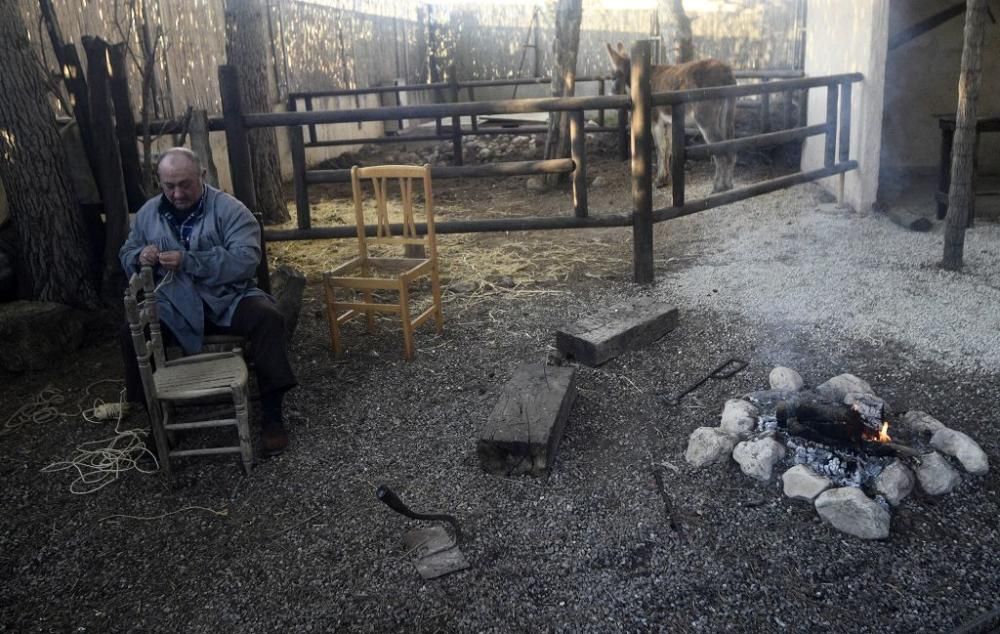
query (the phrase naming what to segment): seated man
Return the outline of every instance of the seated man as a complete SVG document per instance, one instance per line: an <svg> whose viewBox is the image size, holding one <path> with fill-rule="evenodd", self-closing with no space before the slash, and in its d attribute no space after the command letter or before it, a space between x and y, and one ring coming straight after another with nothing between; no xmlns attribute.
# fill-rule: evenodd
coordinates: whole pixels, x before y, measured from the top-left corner
<svg viewBox="0 0 1000 634"><path fill-rule="evenodd" d="M158 308L165 336L180 345L187 354L200 352L205 334L235 334L248 339L261 399L262 448L265 455L275 455L284 450L288 442L282 414L283 394L297 384L287 356L284 321L272 298L254 285L253 278L261 256L259 222L239 200L202 182L204 173L199 157L186 148L176 147L163 152L156 167L162 194L146 202L137 213L130 234L118 253L125 272L129 276L143 266L153 266L158 286ZM126 335L122 339L128 401L143 401L141 379L131 339Z"/></svg>

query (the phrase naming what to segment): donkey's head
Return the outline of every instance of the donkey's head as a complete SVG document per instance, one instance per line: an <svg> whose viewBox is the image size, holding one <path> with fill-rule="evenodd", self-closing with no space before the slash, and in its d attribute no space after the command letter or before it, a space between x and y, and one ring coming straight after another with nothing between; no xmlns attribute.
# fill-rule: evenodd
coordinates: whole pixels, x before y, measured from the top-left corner
<svg viewBox="0 0 1000 634"><path fill-rule="evenodd" d="M609 55L613 65L613 89L615 94L626 94L629 87L630 75L630 58L622 42L617 42L617 50L613 48L610 43L606 44Z"/></svg>

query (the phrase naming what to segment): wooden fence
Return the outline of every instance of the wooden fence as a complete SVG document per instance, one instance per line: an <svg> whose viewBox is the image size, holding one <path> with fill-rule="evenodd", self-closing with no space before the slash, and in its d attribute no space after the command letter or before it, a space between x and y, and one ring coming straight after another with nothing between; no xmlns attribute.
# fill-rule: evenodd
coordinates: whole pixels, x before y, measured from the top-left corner
<svg viewBox="0 0 1000 634"><path fill-rule="evenodd" d="M299 206L299 229L265 231L266 240L287 240L355 237L355 226L311 227L306 192L307 184L342 180L344 170L305 170L303 126L409 119L451 119L453 132L459 116L553 112L570 112L571 157L567 159L498 163L487 165L433 167L434 178L501 176L558 173L571 173L573 188L573 216L531 217L450 221L435 224L437 233L468 233L502 231L633 226L633 272L636 283L653 282L653 224L727 204L797 184L847 172L859 166L849 155L851 85L864 78L858 73L774 81L758 84L650 94L650 43L640 41L632 49L632 96L618 95L450 103L347 110L247 114L241 108L235 67L221 66L219 72L225 127L234 194L252 209L256 208L247 138L248 129L267 127L288 127L300 165L295 172L296 199ZM682 126L674 126L671 165L672 205L658 209L652 209L652 140L650 112L653 106L671 107L676 121L682 121L687 103L722 98L772 94L825 86L827 94L826 122L817 125L796 127L715 143L687 146ZM826 135L825 165L819 169L795 173L690 201L685 200L684 160L800 140L816 135ZM631 120L631 163L633 202L631 211L590 216L587 205L583 111L628 109ZM366 230L373 235L376 227L370 225Z"/></svg>

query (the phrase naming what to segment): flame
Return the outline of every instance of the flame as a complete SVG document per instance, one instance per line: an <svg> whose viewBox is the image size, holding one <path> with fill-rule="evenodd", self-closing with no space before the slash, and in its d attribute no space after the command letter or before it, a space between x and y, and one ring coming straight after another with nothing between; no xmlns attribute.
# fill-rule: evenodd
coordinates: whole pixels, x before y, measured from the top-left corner
<svg viewBox="0 0 1000 634"><path fill-rule="evenodd" d="M891 442L892 438L888 433L889 424L887 421L883 421L881 428L878 432L870 429L863 430L863 436L865 440L869 442L886 443Z"/></svg>
<svg viewBox="0 0 1000 634"><path fill-rule="evenodd" d="M888 431L889 423L884 420L877 439L878 442L883 443L891 442L892 438L889 436Z"/></svg>

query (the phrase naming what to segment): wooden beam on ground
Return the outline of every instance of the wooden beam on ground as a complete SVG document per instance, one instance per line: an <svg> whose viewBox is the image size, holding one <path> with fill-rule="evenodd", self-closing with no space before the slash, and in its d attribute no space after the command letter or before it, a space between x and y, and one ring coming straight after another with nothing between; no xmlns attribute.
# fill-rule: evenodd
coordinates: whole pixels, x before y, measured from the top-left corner
<svg viewBox="0 0 1000 634"><path fill-rule="evenodd" d="M933 224L930 219L912 213L901 209L890 207L886 213L892 221L902 227L914 231L923 232L928 231L932 228Z"/></svg>
<svg viewBox="0 0 1000 634"><path fill-rule="evenodd" d="M575 368L568 366L555 366L527 363L518 367L509 381L504 387L502 395L479 433L477 451L483 470L500 475L517 475L521 474L542 475L552 466L575 395Z"/></svg>
<svg viewBox="0 0 1000 634"><path fill-rule="evenodd" d="M678 309L668 304L648 298L640 298L613 306L579 321L556 332L556 348L565 356L591 367L597 366L629 350L640 348L657 340L675 328L678 322Z"/></svg>

